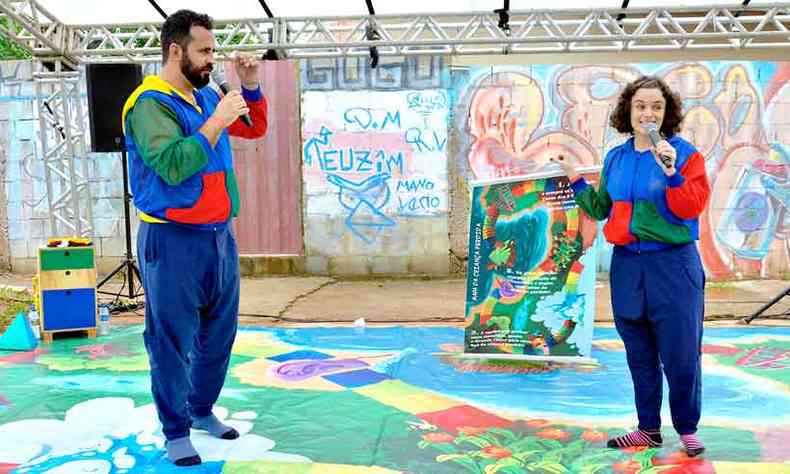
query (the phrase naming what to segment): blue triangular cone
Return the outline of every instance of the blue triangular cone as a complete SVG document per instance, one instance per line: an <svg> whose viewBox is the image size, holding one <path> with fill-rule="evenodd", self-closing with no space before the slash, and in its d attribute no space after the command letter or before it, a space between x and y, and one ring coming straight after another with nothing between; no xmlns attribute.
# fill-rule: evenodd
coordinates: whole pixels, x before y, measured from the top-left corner
<svg viewBox="0 0 790 474"><path fill-rule="evenodd" d="M20 312L0 337L0 350L14 350L23 351L35 349L38 343L29 321L24 313Z"/></svg>

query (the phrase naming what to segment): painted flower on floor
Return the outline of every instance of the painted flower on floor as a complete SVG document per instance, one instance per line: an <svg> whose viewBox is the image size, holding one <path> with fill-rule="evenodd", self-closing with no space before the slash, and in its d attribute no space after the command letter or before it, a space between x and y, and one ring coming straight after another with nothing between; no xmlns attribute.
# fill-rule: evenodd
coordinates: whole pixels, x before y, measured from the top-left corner
<svg viewBox="0 0 790 474"><path fill-rule="evenodd" d="M535 433L535 437L536 436L540 438L554 440L563 441L567 441L571 435L566 431L560 429L552 428L542 430Z"/></svg>
<svg viewBox="0 0 790 474"><path fill-rule="evenodd" d="M136 344L134 349L127 348L125 344L85 344L76 346L72 352L53 353L41 355L36 359L37 363L47 366L49 370L62 372L82 370L95 370L102 369L123 372L149 372L149 362L144 348Z"/></svg>
<svg viewBox="0 0 790 474"><path fill-rule="evenodd" d="M152 404L137 406L131 398L105 397L78 403L67 411L64 419L26 419L0 425L0 465L15 466L18 473L132 472L138 469L147 469L151 472L167 472L176 469L167 459L164 450L164 438L161 432L155 408ZM214 471L220 471L223 463L233 461L253 461L311 463L310 459L303 456L272 451L276 443L267 438L251 433L256 412L241 412L230 414L221 407L215 407L215 415L240 433L242 437L233 441L216 439L204 432L193 431L190 437L208 469L215 463Z"/></svg>
<svg viewBox="0 0 790 474"><path fill-rule="evenodd" d="M418 447L422 449L432 449L439 453L435 458L438 463L452 463L460 468L458 472L484 473L489 474L497 473L560 472L606 472L607 467L616 470L624 466L629 469L633 466L649 468L651 457L657 450L646 453L631 454L616 450L598 449L601 439L605 439L607 433L570 427L562 429L548 426L547 420L530 420L520 423L521 428L507 429L503 428L459 427L457 436L443 432L436 432L423 435ZM644 462L633 457L645 457Z"/></svg>
<svg viewBox="0 0 790 474"><path fill-rule="evenodd" d="M608 433L594 430L589 430L583 432L580 436L580 438L586 441L593 442L602 442L607 440L607 434Z"/></svg>

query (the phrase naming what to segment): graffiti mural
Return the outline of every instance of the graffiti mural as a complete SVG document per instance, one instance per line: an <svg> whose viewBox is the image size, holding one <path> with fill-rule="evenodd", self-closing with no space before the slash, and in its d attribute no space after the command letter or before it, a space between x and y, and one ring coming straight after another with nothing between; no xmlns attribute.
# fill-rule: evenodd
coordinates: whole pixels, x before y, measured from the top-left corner
<svg viewBox="0 0 790 474"><path fill-rule="evenodd" d="M423 240L435 238L433 234L414 230L413 221L423 219L443 219L447 212L447 164L446 157L447 137L448 95L442 90L414 90L393 92L307 92L303 94L303 168L306 199L305 214L309 224L323 230L307 237L309 247L325 254L334 255L340 250L336 243L351 240L350 245L373 245L392 252L394 246L380 243L382 237L407 236ZM397 255L407 254L409 247L404 247Z"/></svg>
<svg viewBox="0 0 790 474"><path fill-rule="evenodd" d="M318 58L302 60L300 83L302 90L322 91L343 90L404 90L445 88L449 78L443 73L446 59L442 56L422 56L390 57L381 57L378 66L374 69L370 67L370 59L365 57Z"/></svg>
<svg viewBox="0 0 790 474"><path fill-rule="evenodd" d="M605 440L630 428L635 421L631 384L622 344L613 328L596 329L592 352L600 366L573 367L509 361L485 362L453 357L463 348L462 328L422 327L352 328L315 327L311 328L241 328L233 350L228 378L214 413L242 434L236 441L220 440L194 430L191 436L205 463L189 471L236 473L477 473L580 472L623 473L640 472L769 473L790 472L790 417L786 408L790 400L790 328L708 328L703 345L703 417L699 432L708 449L700 458L686 458L671 424L667 405L663 411L665 444L661 449L605 449ZM140 326L114 328L112 335L89 341L81 338L61 339L30 352L0 352L0 473L84 472L107 473L140 472L183 472L166 460L163 437L151 399L148 364Z"/></svg>
<svg viewBox="0 0 790 474"><path fill-rule="evenodd" d="M612 65L540 65L471 69L466 79L456 83L453 92L460 100L454 124L460 132L461 172L478 179L515 175L542 169L550 157L561 153L575 157L581 164L599 164L608 149L620 143L623 138L607 125L620 90L627 83L642 74L656 75L665 79L682 97L686 114L682 135L696 145L706 158L707 169L713 191L710 205L701 218L700 248L706 270L711 278L786 277L790 266L790 148L790 124L785 118L790 112L790 63L782 62L714 62ZM601 259L604 269L608 269L608 259Z"/></svg>

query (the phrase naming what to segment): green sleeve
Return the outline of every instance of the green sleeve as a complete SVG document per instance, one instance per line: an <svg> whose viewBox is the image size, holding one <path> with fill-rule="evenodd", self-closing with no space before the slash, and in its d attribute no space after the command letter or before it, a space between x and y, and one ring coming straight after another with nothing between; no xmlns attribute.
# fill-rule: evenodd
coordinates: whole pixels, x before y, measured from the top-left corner
<svg viewBox="0 0 790 474"><path fill-rule="evenodd" d="M175 113L169 108L155 99L148 97L137 101L130 113L128 125L139 153L145 164L170 185L177 185L201 170L210 161L203 142L207 140L199 133L185 137Z"/></svg>
<svg viewBox="0 0 790 474"><path fill-rule="evenodd" d="M579 207L592 218L599 221L608 219L612 205L611 199L607 191L606 178L602 171L600 178L600 183L597 191L592 185L590 185L583 178L572 185L575 192L575 200Z"/></svg>

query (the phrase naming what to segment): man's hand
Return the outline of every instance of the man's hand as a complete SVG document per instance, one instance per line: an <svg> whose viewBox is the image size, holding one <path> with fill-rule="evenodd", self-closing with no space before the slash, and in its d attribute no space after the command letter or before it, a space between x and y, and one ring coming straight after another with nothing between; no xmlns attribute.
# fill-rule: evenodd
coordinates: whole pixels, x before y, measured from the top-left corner
<svg viewBox="0 0 790 474"><path fill-rule="evenodd" d="M236 90L231 90L219 102L212 116L222 128L228 127L240 116L244 114L249 113L249 109L240 91Z"/></svg>
<svg viewBox="0 0 790 474"><path fill-rule="evenodd" d="M241 83L244 88L250 90L256 90L259 86L259 81L258 74L259 62L253 57L247 54L241 53L236 53L233 58L234 66Z"/></svg>

